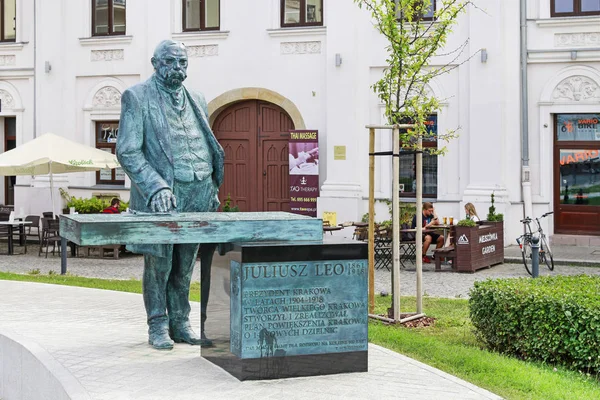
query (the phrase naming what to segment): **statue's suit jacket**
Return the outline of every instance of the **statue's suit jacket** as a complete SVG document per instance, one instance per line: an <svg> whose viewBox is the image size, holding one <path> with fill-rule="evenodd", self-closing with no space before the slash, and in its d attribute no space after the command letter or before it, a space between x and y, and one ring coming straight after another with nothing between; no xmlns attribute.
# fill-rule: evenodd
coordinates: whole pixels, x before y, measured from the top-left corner
<svg viewBox="0 0 600 400"><path fill-rule="evenodd" d="M158 90L154 75L151 78L126 90L121 97L121 113L116 151L117 158L131 180L130 209L143 212L150 212L150 202L154 194L163 189L173 189L174 181L173 156L171 149L171 134L165 111L162 97ZM184 86L184 91L196 115L212 154L213 171L212 178L216 193L223 180L224 171L223 166L224 154L210 127L207 117L207 104L202 94L189 92ZM129 245L128 249L134 252L164 257L169 253L169 245ZM217 200L209 206L209 211L215 211L219 204Z"/></svg>

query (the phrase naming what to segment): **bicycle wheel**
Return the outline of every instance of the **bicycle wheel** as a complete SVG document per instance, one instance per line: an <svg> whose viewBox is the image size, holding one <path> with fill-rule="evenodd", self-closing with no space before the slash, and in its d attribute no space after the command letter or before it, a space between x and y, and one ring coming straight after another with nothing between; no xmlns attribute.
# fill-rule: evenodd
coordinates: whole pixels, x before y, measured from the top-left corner
<svg viewBox="0 0 600 400"><path fill-rule="evenodd" d="M529 242L526 242L522 244L522 255L523 263L527 272L531 277L532 275L532 258L531 247Z"/></svg>
<svg viewBox="0 0 600 400"><path fill-rule="evenodd" d="M545 236L541 236L540 247L540 262L545 262L550 271L554 271L554 267L553 256L551 250L547 242L547 240Z"/></svg>

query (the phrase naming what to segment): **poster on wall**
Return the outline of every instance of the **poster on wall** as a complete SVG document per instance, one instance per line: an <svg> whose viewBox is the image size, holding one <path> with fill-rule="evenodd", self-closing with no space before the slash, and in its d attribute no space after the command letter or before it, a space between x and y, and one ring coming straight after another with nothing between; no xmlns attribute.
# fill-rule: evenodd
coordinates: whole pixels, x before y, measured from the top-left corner
<svg viewBox="0 0 600 400"><path fill-rule="evenodd" d="M314 130L290 130L289 151L290 202L290 212L298 214L317 217L317 198L319 195L319 160L318 137L318 131Z"/></svg>

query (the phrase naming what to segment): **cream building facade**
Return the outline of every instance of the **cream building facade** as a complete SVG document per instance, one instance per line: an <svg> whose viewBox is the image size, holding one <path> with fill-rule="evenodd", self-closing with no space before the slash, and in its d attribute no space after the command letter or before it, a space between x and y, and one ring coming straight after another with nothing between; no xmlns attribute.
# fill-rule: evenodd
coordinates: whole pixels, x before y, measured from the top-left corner
<svg viewBox="0 0 600 400"><path fill-rule="evenodd" d="M269 189L284 197L287 177L265 149L269 146L281 153L285 146L287 128L319 130L320 196L318 200L318 217L325 211L336 211L338 221L357 220L367 211L368 183L368 133L365 125L384 123L382 105L370 88L385 68L384 41L374 28L368 13L349 0L62 0L0 0L6 17L14 7L14 41L8 34L0 44L0 134L4 152L49 131L110 152L118 133L121 95L126 88L146 79L153 73L150 58L156 45L166 37L186 43L190 59L186 87L203 92L209 104L210 121L225 148L231 148L230 190L239 191L239 203L257 210L270 210ZM546 232L571 235L573 243L593 242L600 231L589 225L599 216L594 201L598 145L592 140L560 142L559 131L569 121L591 121L600 116L600 12L582 12L582 0L525 0L527 36L527 98L528 166L522 169L520 34L520 0L476 0L479 9L470 8L455 28L447 49L469 42L454 70L436 79L429 88L443 103L435 118L438 131L459 128L459 137L447 144L448 154L426 161L426 189L439 215L462 217L464 203L473 202L482 216L486 216L491 193L495 194L497 211L505 214L505 237L508 244L521 232L520 220L529 206L533 215L557 211L545 224ZM48 176L7 178L0 188L0 200L32 214L48 210ZM127 200L130 183L119 171L56 176L55 183L73 195L116 194ZM391 159L377 158L376 198L391 199ZM403 201L413 201L411 157L403 157ZM378 132L377 149L391 149L390 133ZM586 204L575 204L573 188L586 189ZM376 220L387 212L386 204L378 202ZM334 159L334 149L345 149L345 159ZM561 164L570 155L574 158L583 151L586 158ZM435 57L432 64L443 65L451 59ZM262 138L271 124L277 125L268 137ZM579 226L566 223L580 218Z"/></svg>

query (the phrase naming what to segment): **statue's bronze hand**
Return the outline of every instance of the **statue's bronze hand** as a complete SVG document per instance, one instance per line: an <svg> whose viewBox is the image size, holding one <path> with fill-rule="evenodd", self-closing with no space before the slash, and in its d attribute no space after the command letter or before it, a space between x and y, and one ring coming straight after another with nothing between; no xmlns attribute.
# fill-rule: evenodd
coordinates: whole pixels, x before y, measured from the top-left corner
<svg viewBox="0 0 600 400"><path fill-rule="evenodd" d="M162 189L154 195L150 203L150 207L153 212L168 212L172 210L177 207L177 204L175 196L170 189Z"/></svg>

